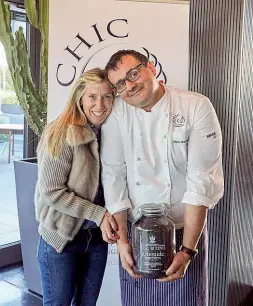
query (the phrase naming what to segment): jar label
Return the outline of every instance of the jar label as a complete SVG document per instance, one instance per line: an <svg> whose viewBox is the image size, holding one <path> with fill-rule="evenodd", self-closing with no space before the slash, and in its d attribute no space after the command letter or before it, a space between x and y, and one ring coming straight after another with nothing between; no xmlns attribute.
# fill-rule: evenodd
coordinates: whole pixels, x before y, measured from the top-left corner
<svg viewBox="0 0 253 306"><path fill-rule="evenodd" d="M165 233L161 233L157 234L157 232L151 231L147 232L142 232L140 236L141 243L139 244L140 250L139 254L139 258L137 261L137 266L140 271L149 273L156 272L160 272L165 271L168 265L168 247L165 243L171 241Z"/></svg>
<svg viewBox="0 0 253 306"><path fill-rule="evenodd" d="M175 227L166 216L156 216L152 215L150 216L143 216L132 225L132 246L134 263L134 270L142 276L150 278L160 278L165 276L165 272L172 262L175 252Z"/></svg>
<svg viewBox="0 0 253 306"><path fill-rule="evenodd" d="M156 270L160 271L162 269L160 268L164 266L165 244L161 244L157 243L156 238L157 237L153 235L149 235L151 236L148 236L148 243L141 245L141 259L142 269L145 270L152 271L156 271Z"/></svg>

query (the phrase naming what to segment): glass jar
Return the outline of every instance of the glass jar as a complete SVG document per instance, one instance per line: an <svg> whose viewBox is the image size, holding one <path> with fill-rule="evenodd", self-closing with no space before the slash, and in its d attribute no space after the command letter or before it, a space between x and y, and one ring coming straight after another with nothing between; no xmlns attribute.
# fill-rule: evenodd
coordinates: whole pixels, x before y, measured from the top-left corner
<svg viewBox="0 0 253 306"><path fill-rule="evenodd" d="M131 231L132 241L133 257L135 262L134 271L144 277L156 279L166 276L165 272L172 262L176 252L175 241L175 225L172 219L166 214L165 210L166 206L163 204L146 204L141 207L141 217L136 221L132 225Z"/></svg>

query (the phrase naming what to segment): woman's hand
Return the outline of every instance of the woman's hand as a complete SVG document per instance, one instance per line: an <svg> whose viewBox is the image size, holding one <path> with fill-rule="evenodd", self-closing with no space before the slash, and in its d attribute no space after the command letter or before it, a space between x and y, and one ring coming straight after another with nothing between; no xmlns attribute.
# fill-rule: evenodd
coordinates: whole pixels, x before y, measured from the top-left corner
<svg viewBox="0 0 253 306"><path fill-rule="evenodd" d="M102 233L103 240L107 242L108 243L112 244L116 243L117 239L121 238L116 233L118 230L118 226L113 216L107 211L104 216L104 217L100 226Z"/></svg>

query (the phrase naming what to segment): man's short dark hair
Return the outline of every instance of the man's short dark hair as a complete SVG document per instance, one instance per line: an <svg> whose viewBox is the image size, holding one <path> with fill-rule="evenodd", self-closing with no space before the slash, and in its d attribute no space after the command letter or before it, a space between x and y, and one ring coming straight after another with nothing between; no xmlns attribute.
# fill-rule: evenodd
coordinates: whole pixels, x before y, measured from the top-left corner
<svg viewBox="0 0 253 306"><path fill-rule="evenodd" d="M105 67L105 71L107 72L110 70L117 70L117 64L120 62L122 62L122 57L127 56L131 56L140 61L141 62L147 63L148 62L148 58L144 55L134 50L120 50L111 56L111 57Z"/></svg>

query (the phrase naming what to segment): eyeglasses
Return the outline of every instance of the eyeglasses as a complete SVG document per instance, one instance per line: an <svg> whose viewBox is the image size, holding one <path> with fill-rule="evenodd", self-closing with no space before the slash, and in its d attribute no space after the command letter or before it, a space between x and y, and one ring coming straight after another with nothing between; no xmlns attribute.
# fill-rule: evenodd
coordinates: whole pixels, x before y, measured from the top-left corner
<svg viewBox="0 0 253 306"><path fill-rule="evenodd" d="M142 62L134 68L129 71L124 79L120 80L114 85L112 85L118 93L122 93L126 88L126 80L127 80L131 82L135 82L141 76L140 69L140 68L147 63L143 62Z"/></svg>

